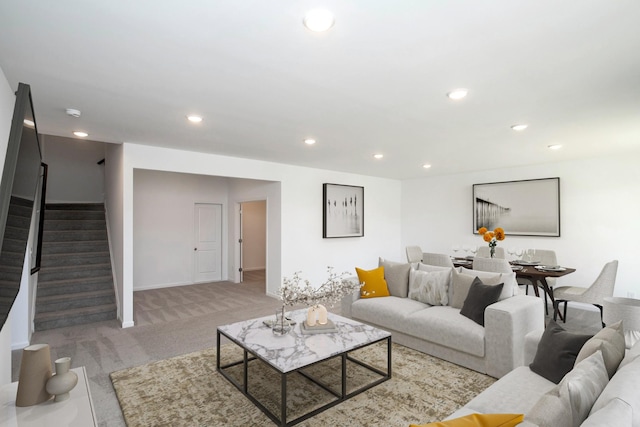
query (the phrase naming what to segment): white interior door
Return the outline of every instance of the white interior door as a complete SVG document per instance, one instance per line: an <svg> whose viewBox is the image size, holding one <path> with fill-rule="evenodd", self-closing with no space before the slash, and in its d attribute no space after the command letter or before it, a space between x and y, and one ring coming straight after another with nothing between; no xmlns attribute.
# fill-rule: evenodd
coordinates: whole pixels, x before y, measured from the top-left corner
<svg viewBox="0 0 640 427"><path fill-rule="evenodd" d="M201 204L199 203L195 205L195 242L194 253L195 257L194 262L195 267L194 278L194 282L218 281L222 280L222 206L219 204Z"/></svg>

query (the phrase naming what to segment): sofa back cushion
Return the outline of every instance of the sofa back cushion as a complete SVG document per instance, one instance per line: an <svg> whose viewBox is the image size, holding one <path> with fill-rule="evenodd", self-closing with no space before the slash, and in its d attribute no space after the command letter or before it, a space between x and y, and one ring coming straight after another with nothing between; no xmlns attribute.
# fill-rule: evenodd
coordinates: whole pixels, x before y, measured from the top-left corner
<svg viewBox="0 0 640 427"><path fill-rule="evenodd" d="M581 427L609 427L613 426L620 427L627 426L632 427L633 413L631 405L623 400L618 398L614 398L602 408L590 414Z"/></svg>
<svg viewBox="0 0 640 427"><path fill-rule="evenodd" d="M608 405L611 400L618 398L629 404L632 408L633 421L632 425L636 426L640 425L640 399L638 396L638 389L640 382L640 358L636 357L635 359L618 369L591 409L591 414L594 414Z"/></svg>
<svg viewBox="0 0 640 427"><path fill-rule="evenodd" d="M379 258L379 267L384 267L384 277L387 283L388 289L391 296L406 298L408 294L409 275L409 271L411 268L411 264L391 261Z"/></svg>
<svg viewBox="0 0 640 427"><path fill-rule="evenodd" d="M502 278L500 273L490 273L482 272L483 274L476 276L460 273L455 269L453 269L451 287L452 285L452 295L450 303L451 307L461 309L463 306L469 292L469 290L476 277L480 279L484 285L497 285L504 282L501 281ZM465 270L469 272L473 270Z"/></svg>
<svg viewBox="0 0 640 427"><path fill-rule="evenodd" d="M503 300L518 294L518 285L515 272L506 273L502 273L490 272L479 270L469 269L462 267L460 269L460 273L478 277L485 282L484 278L492 278L499 273L500 278L498 283L504 283L503 290L500 296L499 300Z"/></svg>

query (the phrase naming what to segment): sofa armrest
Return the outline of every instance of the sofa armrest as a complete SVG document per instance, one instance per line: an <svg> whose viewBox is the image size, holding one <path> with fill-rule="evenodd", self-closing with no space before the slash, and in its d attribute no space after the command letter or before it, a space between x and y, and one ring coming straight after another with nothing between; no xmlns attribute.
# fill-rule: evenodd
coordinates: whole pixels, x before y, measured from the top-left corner
<svg viewBox="0 0 640 427"><path fill-rule="evenodd" d="M494 377L499 378L519 366L524 365L524 358L525 336L532 331L544 328L544 311L543 300L537 297L522 295L518 295L487 306L485 313L485 353L487 374Z"/></svg>
<svg viewBox="0 0 640 427"><path fill-rule="evenodd" d="M341 301L341 315L348 318L352 318L352 312L351 308L352 304L360 298L360 290L353 292L353 294L345 296ZM353 276L345 279L354 282L359 282L358 276Z"/></svg>
<svg viewBox="0 0 640 427"><path fill-rule="evenodd" d="M542 336L544 329L540 329L529 332L525 337L524 358L524 365L527 366L532 363L535 357L537 350L538 344Z"/></svg>

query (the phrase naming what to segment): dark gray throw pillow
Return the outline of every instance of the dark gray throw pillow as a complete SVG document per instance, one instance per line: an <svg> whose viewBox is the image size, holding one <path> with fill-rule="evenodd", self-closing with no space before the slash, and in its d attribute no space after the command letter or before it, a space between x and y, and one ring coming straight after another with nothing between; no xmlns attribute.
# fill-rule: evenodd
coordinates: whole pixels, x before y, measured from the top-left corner
<svg viewBox="0 0 640 427"><path fill-rule="evenodd" d="M498 301L504 284L502 283L495 285L485 285L477 276L472 283L466 298L461 309L460 314L483 326L484 326L484 312L486 307Z"/></svg>
<svg viewBox="0 0 640 427"><path fill-rule="evenodd" d="M539 342L536 354L533 361L529 366L532 371L554 383L558 384L567 373L573 369L578 354L583 346L592 336L572 333L565 330L559 325L555 321L551 320L547 326Z"/></svg>

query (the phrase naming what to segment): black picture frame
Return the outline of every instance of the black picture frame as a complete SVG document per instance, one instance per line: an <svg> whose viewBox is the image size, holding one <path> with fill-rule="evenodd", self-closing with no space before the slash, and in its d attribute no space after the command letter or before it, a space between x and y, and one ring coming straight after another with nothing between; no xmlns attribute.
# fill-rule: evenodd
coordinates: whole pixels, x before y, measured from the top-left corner
<svg viewBox="0 0 640 427"><path fill-rule="evenodd" d="M479 228L484 227L490 230L500 227L504 229L506 235L554 237L560 237L560 177L546 178L478 184L473 184L473 233L477 234Z"/></svg>
<svg viewBox="0 0 640 427"><path fill-rule="evenodd" d="M364 187L327 183L323 183L323 238L333 238L364 237Z"/></svg>

